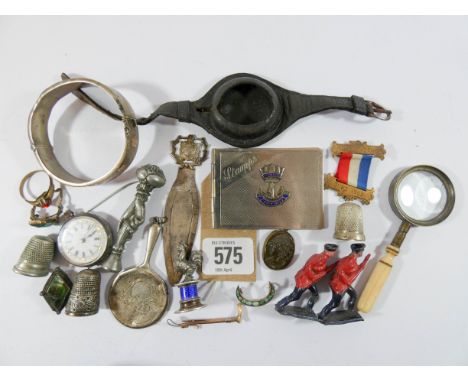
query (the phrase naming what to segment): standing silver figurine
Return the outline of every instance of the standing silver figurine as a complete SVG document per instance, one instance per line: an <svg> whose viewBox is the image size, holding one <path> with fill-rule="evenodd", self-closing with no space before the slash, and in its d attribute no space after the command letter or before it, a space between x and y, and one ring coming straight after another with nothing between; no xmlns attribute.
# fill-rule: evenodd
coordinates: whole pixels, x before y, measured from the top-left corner
<svg viewBox="0 0 468 382"><path fill-rule="evenodd" d="M180 297L180 309L175 313L182 313L205 307L206 305L202 304L198 295L198 291L197 287L198 279L195 279L194 274L201 272L203 258L202 251L194 251L190 252L187 245L183 243L179 243L177 246L177 257L174 265L178 273L182 275L181 283L175 284L179 287Z"/></svg>
<svg viewBox="0 0 468 382"><path fill-rule="evenodd" d="M163 171L156 165L147 164L136 171L138 182L135 198L122 216L119 224L116 242L113 246L111 254L108 258L101 266L106 270L119 273L122 269L121 257L126 244L130 239L145 219L145 205L153 189L163 187L166 181Z"/></svg>

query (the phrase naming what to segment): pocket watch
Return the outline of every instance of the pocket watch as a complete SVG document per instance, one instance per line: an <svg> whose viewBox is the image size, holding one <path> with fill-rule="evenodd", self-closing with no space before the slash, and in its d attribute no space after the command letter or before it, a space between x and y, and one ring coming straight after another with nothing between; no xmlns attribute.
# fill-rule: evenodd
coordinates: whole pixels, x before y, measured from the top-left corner
<svg viewBox="0 0 468 382"><path fill-rule="evenodd" d="M112 246L112 232L108 223L93 214L84 213L73 217L64 224L60 230L57 241L57 246L60 253L70 264L77 266L91 266L103 260L109 253Z"/></svg>

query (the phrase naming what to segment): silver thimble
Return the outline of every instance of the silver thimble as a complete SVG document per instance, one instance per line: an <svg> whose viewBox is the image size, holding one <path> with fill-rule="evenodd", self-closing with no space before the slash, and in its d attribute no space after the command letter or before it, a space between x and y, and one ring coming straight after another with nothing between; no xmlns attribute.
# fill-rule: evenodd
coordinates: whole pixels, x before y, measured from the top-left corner
<svg viewBox="0 0 468 382"><path fill-rule="evenodd" d="M351 202L345 202L337 208L334 238L341 240L347 240L364 241L365 237L363 227L363 215L361 206Z"/></svg>
<svg viewBox="0 0 468 382"><path fill-rule="evenodd" d="M72 316L89 316L97 313L99 309L100 295L100 287L101 275L97 270L91 269L85 269L77 274L76 278L69 297L65 310L65 314Z"/></svg>
<svg viewBox="0 0 468 382"><path fill-rule="evenodd" d="M19 260L13 268L13 271L19 274L36 277L46 276L49 272L49 268L55 252L55 243L53 239L49 237L36 235L31 238L23 251Z"/></svg>

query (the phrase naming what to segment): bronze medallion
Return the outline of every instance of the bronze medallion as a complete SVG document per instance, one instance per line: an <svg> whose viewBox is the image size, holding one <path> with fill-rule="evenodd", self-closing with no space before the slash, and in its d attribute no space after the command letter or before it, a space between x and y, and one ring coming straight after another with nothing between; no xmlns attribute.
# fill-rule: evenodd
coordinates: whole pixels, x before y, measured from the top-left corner
<svg viewBox="0 0 468 382"><path fill-rule="evenodd" d="M293 237L285 230L275 230L269 234L265 241L263 248L263 260L266 266L274 270L281 270L286 268L290 263L294 255L295 249L295 245Z"/></svg>

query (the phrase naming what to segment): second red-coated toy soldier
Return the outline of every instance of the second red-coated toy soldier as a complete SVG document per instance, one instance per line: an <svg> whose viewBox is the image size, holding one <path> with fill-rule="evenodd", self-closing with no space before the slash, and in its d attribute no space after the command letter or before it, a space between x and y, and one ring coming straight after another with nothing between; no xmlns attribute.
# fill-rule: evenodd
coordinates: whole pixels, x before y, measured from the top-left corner
<svg viewBox="0 0 468 382"><path fill-rule="evenodd" d="M342 259L340 259L336 265L329 284L333 293L331 301L324 307L318 316L319 320L325 324L338 324L356 321L361 321L362 317L357 312L355 307L357 296L352 284L365 267L370 257L369 253L361 264L357 264L357 259L361 257L365 248L365 244L361 243L351 244L352 253ZM345 293L349 294L349 299L346 310L337 311L332 313L332 310L339 306Z"/></svg>

